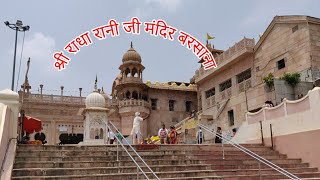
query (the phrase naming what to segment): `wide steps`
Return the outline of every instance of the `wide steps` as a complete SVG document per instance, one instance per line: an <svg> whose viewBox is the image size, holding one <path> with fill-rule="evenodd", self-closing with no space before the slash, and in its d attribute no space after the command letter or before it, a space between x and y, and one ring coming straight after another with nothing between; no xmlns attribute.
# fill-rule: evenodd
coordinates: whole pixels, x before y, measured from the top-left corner
<svg viewBox="0 0 320 180"><path fill-rule="evenodd" d="M94 167L108 167L129 166L135 166L135 163L131 160L107 161L103 161L99 160L99 161L50 161L33 161L25 162L21 161L19 162L15 162L15 168L67 168L73 168ZM156 159L152 160L145 160L146 163L151 166L154 165L184 165L201 164L205 164L200 160L173 160ZM142 162L138 162L138 164L142 164Z"/></svg>
<svg viewBox="0 0 320 180"><path fill-rule="evenodd" d="M101 179L123 180L130 179L137 179L137 168L135 164L126 152L119 145L118 150L116 145L89 146L67 145L63 146L41 145L19 145L17 149L13 171L13 179L24 179L28 180L47 179L86 179L90 180ZM286 179L286 177L262 163L260 163L250 156L229 145L224 145L218 144L216 145L146 145L134 146L137 152L158 176L161 179L218 179L260 179L260 175L263 179ZM269 147L258 145L245 144L244 146L264 158L294 174L297 174L299 178L319 178L320 176L317 168L309 167L309 163L304 163L299 159L288 159L287 156L273 150ZM150 179L154 179L154 177L129 147L124 145L132 156L142 168ZM140 171L139 174L139 179L146 179ZM119 156L117 162L117 153Z"/></svg>

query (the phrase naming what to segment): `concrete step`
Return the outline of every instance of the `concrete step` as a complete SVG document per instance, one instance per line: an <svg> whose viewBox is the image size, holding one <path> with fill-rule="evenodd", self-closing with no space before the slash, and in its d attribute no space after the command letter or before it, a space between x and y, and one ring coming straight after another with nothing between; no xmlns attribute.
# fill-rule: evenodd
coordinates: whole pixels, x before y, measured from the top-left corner
<svg viewBox="0 0 320 180"><path fill-rule="evenodd" d="M230 159L236 160L234 159L241 160L247 160L254 159L254 158L248 155L233 155L225 154L224 156L222 155L199 155L187 156L192 159L207 160L222 160L223 158L227 160ZM281 159L287 159L287 156L285 155L263 155L260 157L262 157L268 160Z"/></svg>
<svg viewBox="0 0 320 180"><path fill-rule="evenodd" d="M223 170L216 170L216 174L220 176L238 175L252 175L259 174L259 172L262 174L275 174L280 173L275 170L269 168L267 169L260 169L260 172L259 169L241 169ZM308 167L304 168L286 168L287 171L293 174L295 173L312 172L316 172L318 171L317 168L311 168Z"/></svg>
<svg viewBox="0 0 320 180"><path fill-rule="evenodd" d="M262 174L261 176L259 175L246 175L228 176L223 176L223 179L226 180L260 180L260 176L263 180L285 179L289 179L289 178L283 175L276 173L278 174ZM303 173L294 173L298 178L303 179L309 178L316 179L320 179L320 173L318 172L305 172Z"/></svg>
<svg viewBox="0 0 320 180"><path fill-rule="evenodd" d="M24 156L22 157L18 155L15 158L16 161L96 161L101 160L106 161L111 160L115 160L118 158L115 156L109 156L105 155L95 156L91 155L73 156L49 156L51 155L43 156L37 156L39 157L33 156ZM143 156L144 161L145 160L151 159L155 159L178 160L189 159L187 156L183 155L147 155ZM128 156L119 156L119 159L122 160L130 160L132 159ZM132 156L137 160L139 160L138 156Z"/></svg>
<svg viewBox="0 0 320 180"><path fill-rule="evenodd" d="M131 160L109 161L104 161L98 160L100 161L27 161L29 162L21 161L15 161L14 167L15 169L24 168L75 168L94 167L108 167L129 166L135 166L135 163ZM151 166L154 165L164 165L168 166L173 165L184 165L201 164L205 164L200 160L163 160L165 159L156 160L152 159L154 160L145 160L146 163ZM138 164L142 164L142 162L138 162Z"/></svg>
<svg viewBox="0 0 320 180"><path fill-rule="evenodd" d="M245 165L242 164L238 165L218 165L212 164L211 167L211 169L215 170L218 169L257 169L259 168L259 164ZM278 165L282 168L302 168L309 167L309 164L307 163L301 163L297 164L276 164ZM261 168L265 169L270 168L267 165L261 164L260 167Z"/></svg>
<svg viewBox="0 0 320 180"><path fill-rule="evenodd" d="M215 161L210 159L203 159L203 162L207 164L218 165L258 165L260 162L254 159L246 160L240 160L242 161L232 159L218 160ZM301 159L274 159L269 161L277 165L286 164L299 164L301 163ZM261 163L259 164L263 165L263 163Z"/></svg>
<svg viewBox="0 0 320 180"><path fill-rule="evenodd" d="M31 150L33 151L25 150L18 150L17 153L17 157L29 157L50 156L81 156L85 155L98 156L116 156L118 152L114 151L105 151L107 150L99 151L95 151L73 150ZM224 154L220 151L202 151L204 152L199 151L195 152L191 151L138 151L139 156L156 155L184 155L205 156L209 157L214 156L221 156ZM225 151L224 153L225 155L236 156L250 157L250 156L240 151ZM270 151L263 151L258 154L264 156L278 156L287 157L284 155L282 155L276 152ZM126 152L124 151L118 151L119 155L124 156L128 156ZM134 152L130 152L131 156L136 154Z"/></svg>
<svg viewBox="0 0 320 180"><path fill-rule="evenodd" d="M23 176L17 177L16 175L13 179L24 179L28 180L29 179L31 180L44 179L92 179L92 178L97 179L101 179L124 180L128 179L132 180L133 179L137 179L137 175L136 170L129 173L124 173L104 174L92 174L94 173L86 174L66 175L61 174L57 176L43 175L45 176ZM158 177L162 179L163 178L184 177L189 177L210 176L215 176L215 172L210 170L186 170L184 171L175 171L159 172L155 172ZM147 176L152 179L155 178L150 172L146 172ZM139 179L146 179L143 174L139 171Z"/></svg>
<svg viewBox="0 0 320 180"><path fill-rule="evenodd" d="M138 150L143 150L145 149L149 151L156 150L182 150L186 149L189 151L196 151L194 150L203 151L210 151L214 150L221 151L219 150L223 147L219 144L208 144L204 145L190 144L187 145L183 144L179 144L175 145L134 145L133 147ZM115 145L101 145L91 146L69 145L64 145L60 146L56 145L18 145L18 149L21 150L31 150L29 151L36 150L90 150L94 151L101 150L105 150L116 151L117 146ZM244 147L248 148L248 149L257 151L270 150L271 148L260 145L250 144L245 144ZM227 144L224 144L224 150L238 151L238 149L237 149L231 145ZM127 145L123 145L128 149L130 149L131 148ZM121 146L119 146L120 148L121 150Z"/></svg>
<svg viewBox="0 0 320 180"><path fill-rule="evenodd" d="M51 156L71 156L75 157L82 156L116 156L118 152L110 151L95 151L73 150L51 150L47 151L43 150L35 150L31 151L23 150L18 150L17 153L16 157L30 157ZM209 157L222 157L223 153L218 151L212 152L206 152L198 153L200 152L178 151L140 151L137 153L141 156L156 155L188 155L193 154L194 156L206 158ZM224 153L226 157L228 156L232 156L232 158L239 156L244 157L250 157L250 156L242 152L235 153L237 152L235 151L225 151ZM263 153L266 152L273 152L271 151L264 151L259 154L264 157L276 156L281 158L285 158L287 156L276 153ZM120 151L118 156L128 156L128 155L125 151ZM131 155L135 156L135 152L130 152Z"/></svg>
<svg viewBox="0 0 320 180"><path fill-rule="evenodd" d="M122 167L96 167L74 168L27 168L13 169L13 176L44 176L67 175L77 175L98 174L104 174L125 173L129 173L138 171L136 166L124 166ZM191 164L189 165L179 165L169 166L165 165L155 166L150 166L150 168L154 171L159 172L182 171L201 170L205 170L209 168L209 166L205 164ZM146 167L142 166L141 167L144 172L148 172L149 171Z"/></svg>

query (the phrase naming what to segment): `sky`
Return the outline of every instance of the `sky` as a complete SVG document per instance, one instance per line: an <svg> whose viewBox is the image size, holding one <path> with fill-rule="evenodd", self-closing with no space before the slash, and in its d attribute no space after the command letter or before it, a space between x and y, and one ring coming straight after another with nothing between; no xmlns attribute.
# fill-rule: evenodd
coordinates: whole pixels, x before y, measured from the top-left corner
<svg viewBox="0 0 320 180"><path fill-rule="evenodd" d="M58 71L53 67L54 60L52 56L54 52L61 51L73 39L79 35L96 27L107 24L110 18L121 22L129 21L133 17L138 17L142 23L156 19L163 19L169 25L190 34L205 44L206 32L215 37L211 43L218 49L226 50L244 37L259 39L259 34L264 32L269 24L276 15L306 15L320 18L320 1L314 0L244 0L238 1L226 0L222 1L210 0L136 0L108 1L98 0L94 1L74 0L64 1L60 0L50 1L35 0L31 1L0 0L0 90L11 89L15 33L2 22L8 21L13 24L18 20L22 20L24 25L30 25L30 30L25 33L20 32L18 36L15 83L15 89L19 90L26 72L27 58L32 58L28 76L32 93L38 93L40 84L44 85L44 94L60 94L60 86L64 86L64 95L79 96L79 87L83 88L83 95L93 92L95 77L98 76L98 88L103 87L106 93L111 94L112 84L115 78L120 72L119 67L122 62L122 56L130 47L131 40L135 49L142 56L142 63L146 68L143 72L143 82L147 80L165 82L172 81L189 82L199 66L197 57L189 50L177 41L171 41L158 37L151 36L143 31L138 35L126 34L120 27L120 35L102 40L93 39L93 43L89 46L81 48L81 51L74 55L68 54L71 60L63 71Z"/></svg>

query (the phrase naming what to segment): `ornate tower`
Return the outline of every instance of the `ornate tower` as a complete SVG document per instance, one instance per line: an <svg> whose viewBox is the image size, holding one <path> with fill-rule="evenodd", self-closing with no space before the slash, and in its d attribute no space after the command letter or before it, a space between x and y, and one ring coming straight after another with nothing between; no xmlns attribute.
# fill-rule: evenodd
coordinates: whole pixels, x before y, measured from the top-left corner
<svg viewBox="0 0 320 180"><path fill-rule="evenodd" d="M131 46L129 50L124 54L122 59L122 63L119 68L120 70L120 75L118 75L114 82L112 90L112 94L113 98L118 100L119 113L121 117L121 130L124 135L130 135L131 130L135 112L140 112L143 118L147 118L150 113L150 105L148 101L148 86L143 83L142 75L145 68L141 63L141 56L136 51L133 47L132 41ZM146 137L147 122L144 122L141 128L143 138Z"/></svg>
<svg viewBox="0 0 320 180"><path fill-rule="evenodd" d="M107 131L106 126L108 120L108 116L109 110L106 106L105 97L97 91L97 79L96 77L94 91L86 97L86 101L85 102L86 108L82 110L81 114L84 116L84 137L82 145L83 144L105 144L105 139Z"/></svg>

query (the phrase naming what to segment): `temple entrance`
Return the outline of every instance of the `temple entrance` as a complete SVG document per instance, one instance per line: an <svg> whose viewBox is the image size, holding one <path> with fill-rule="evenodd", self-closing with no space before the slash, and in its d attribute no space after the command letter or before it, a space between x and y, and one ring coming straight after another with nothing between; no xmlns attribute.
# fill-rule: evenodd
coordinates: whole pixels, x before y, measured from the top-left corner
<svg viewBox="0 0 320 180"><path fill-rule="evenodd" d="M78 144L78 143L83 141L83 134L72 134L62 133L59 137L60 143L58 144Z"/></svg>

